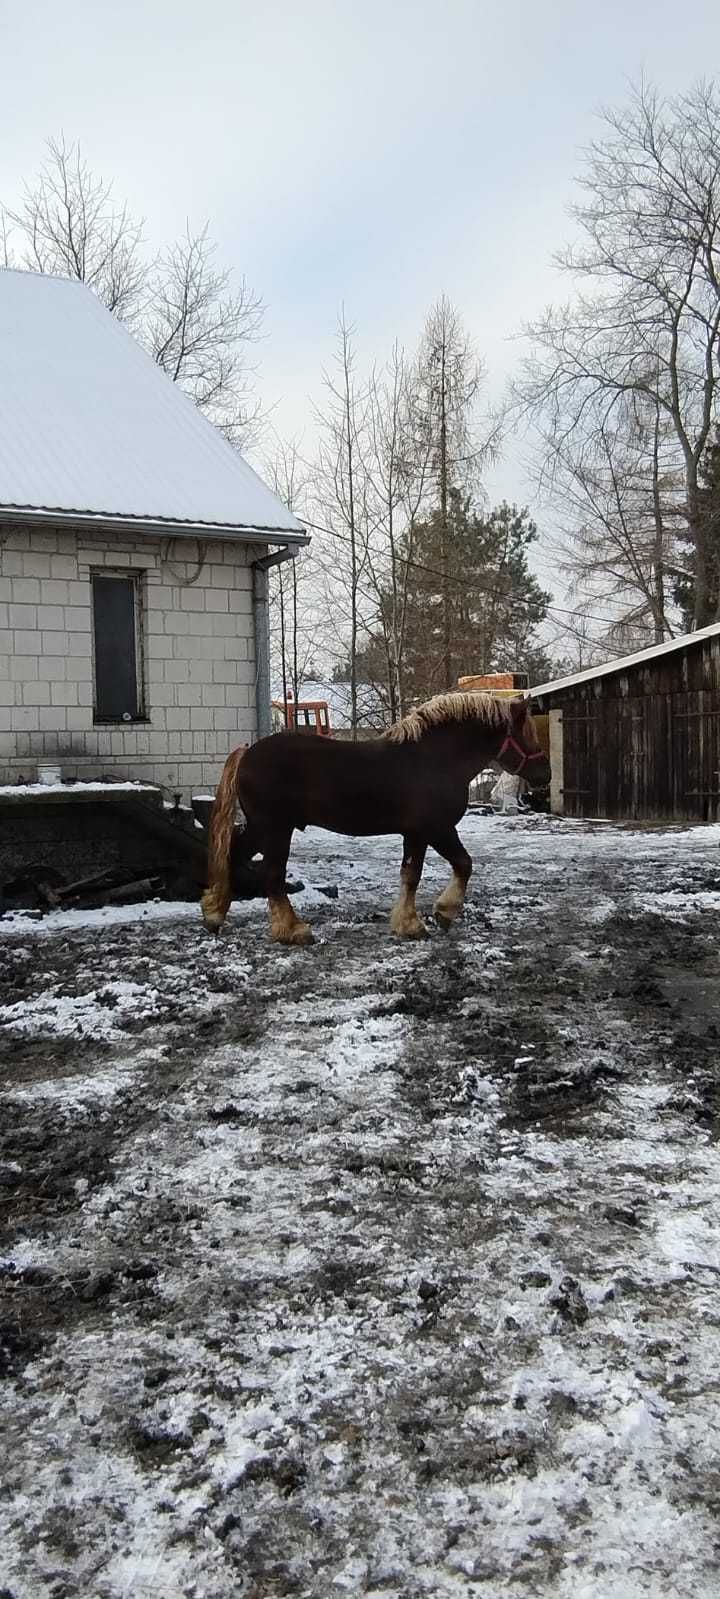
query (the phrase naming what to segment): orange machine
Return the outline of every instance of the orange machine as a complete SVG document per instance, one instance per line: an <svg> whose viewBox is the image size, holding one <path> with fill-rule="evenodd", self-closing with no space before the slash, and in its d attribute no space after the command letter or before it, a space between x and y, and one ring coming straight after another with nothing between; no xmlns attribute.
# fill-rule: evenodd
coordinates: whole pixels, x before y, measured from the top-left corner
<svg viewBox="0 0 720 1599"><path fill-rule="evenodd" d="M273 711L280 714L274 719L289 729L307 733L313 733L323 736L331 736L328 702L324 701L296 701L289 698L284 707L282 702L273 702Z"/></svg>
<svg viewBox="0 0 720 1599"><path fill-rule="evenodd" d="M485 674L459 677L458 682L458 690L465 692L485 691L503 698L519 697L529 689L528 675L524 673L499 672Z"/></svg>

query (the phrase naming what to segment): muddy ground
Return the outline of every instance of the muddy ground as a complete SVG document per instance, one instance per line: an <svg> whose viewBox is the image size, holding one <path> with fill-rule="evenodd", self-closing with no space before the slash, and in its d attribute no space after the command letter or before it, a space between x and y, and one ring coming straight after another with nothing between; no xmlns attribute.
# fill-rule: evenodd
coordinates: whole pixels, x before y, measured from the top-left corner
<svg viewBox="0 0 720 1599"><path fill-rule="evenodd" d="M397 843L305 835L292 858L319 941L306 952L271 949L260 905L239 906L217 944L181 908L0 921L0 1290L0 1411L4 1464L0 1509L0 1599L91 1599L371 1595L391 1599L458 1595L619 1599L716 1595L720 1540L720 828L653 834L527 819L467 818L463 832L477 867L463 924L411 947L390 940L385 923L397 870ZM420 894L426 908L447 870L433 860Z"/></svg>

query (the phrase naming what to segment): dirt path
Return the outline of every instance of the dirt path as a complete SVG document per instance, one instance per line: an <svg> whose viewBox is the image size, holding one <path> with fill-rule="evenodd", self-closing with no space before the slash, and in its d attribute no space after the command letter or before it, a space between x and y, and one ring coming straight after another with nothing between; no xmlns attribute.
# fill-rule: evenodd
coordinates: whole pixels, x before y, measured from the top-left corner
<svg viewBox="0 0 720 1599"><path fill-rule="evenodd" d="M187 916L23 924L0 924L0 1199L3 1211L0 1401L7 1467L0 1507L0 1599L98 1599L361 1594L391 1599L454 1595L621 1599L715 1596L720 1538L720 1153L720 829L652 836L530 820L467 820L464 833L478 866L463 927L412 948L389 941L384 921L397 869L397 845L306 835L293 860L307 884L338 884L336 902L311 889L304 898L321 941L310 951L271 951L260 906L242 907L217 945ZM446 870L437 862L426 876L425 903Z"/></svg>

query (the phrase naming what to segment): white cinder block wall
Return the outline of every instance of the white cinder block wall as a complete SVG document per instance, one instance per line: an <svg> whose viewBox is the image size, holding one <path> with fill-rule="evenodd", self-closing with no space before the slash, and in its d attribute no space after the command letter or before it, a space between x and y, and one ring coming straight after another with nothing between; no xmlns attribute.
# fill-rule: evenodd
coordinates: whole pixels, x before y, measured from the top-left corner
<svg viewBox="0 0 720 1599"><path fill-rule="evenodd" d="M256 736L256 685L251 563L263 550L237 542L212 542L200 547L194 539L128 538L20 528L0 531L0 782L36 781L38 760L57 759L66 778L93 779L107 774L156 783L185 795L215 786L229 750ZM146 721L106 725L95 720L91 594L92 571L142 573L142 665Z"/></svg>

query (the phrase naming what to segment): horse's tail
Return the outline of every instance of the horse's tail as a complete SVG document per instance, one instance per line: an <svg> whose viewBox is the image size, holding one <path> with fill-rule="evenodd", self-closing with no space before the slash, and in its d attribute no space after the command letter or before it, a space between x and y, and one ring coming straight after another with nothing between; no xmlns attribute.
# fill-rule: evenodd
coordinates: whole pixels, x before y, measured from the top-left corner
<svg viewBox="0 0 720 1599"><path fill-rule="evenodd" d="M201 900L203 920L208 931L218 932L227 913L232 898L231 864L231 852L237 800L238 769L247 747L242 745L227 758L217 790L210 823L208 887Z"/></svg>

